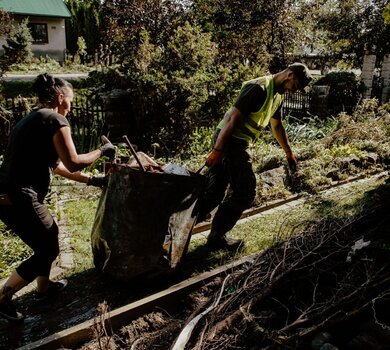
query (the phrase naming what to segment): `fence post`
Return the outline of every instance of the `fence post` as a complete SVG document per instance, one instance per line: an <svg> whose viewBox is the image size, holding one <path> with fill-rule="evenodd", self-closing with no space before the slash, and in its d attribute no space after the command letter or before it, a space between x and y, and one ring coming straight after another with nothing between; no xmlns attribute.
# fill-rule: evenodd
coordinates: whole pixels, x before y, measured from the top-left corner
<svg viewBox="0 0 390 350"><path fill-rule="evenodd" d="M327 116L328 112L328 97L330 89L330 86L324 85L314 85L312 89L311 107L310 110L311 113L320 117L324 117Z"/></svg>
<svg viewBox="0 0 390 350"><path fill-rule="evenodd" d="M384 103L388 102L390 98L390 54L386 54L388 55L385 55L383 63L381 76L383 80L383 87L381 99L381 102Z"/></svg>
<svg viewBox="0 0 390 350"><path fill-rule="evenodd" d="M376 60L376 55L372 55L366 54L363 59L363 66L361 76L361 78L366 88L366 89L363 94L364 99L365 98L370 98L371 96L373 83L373 79Z"/></svg>

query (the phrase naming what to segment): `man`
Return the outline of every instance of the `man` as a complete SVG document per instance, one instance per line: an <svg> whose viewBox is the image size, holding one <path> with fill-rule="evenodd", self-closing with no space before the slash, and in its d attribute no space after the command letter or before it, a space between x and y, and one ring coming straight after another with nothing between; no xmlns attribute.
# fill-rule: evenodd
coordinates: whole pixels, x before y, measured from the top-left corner
<svg viewBox="0 0 390 350"><path fill-rule="evenodd" d="M233 251L243 246L243 241L226 237L226 233L232 229L245 209L251 205L255 197L256 182L251 159L248 149L249 144L260 136L262 130L270 123L274 137L285 152L291 171L296 171L297 161L290 147L287 136L281 120L282 95L286 92L294 92L304 89L312 79L308 69L303 63L293 63L284 70L276 74L258 78L245 82L232 108L227 112L217 128L213 138L213 148L207 159L206 164L209 168L208 175L208 184L201 204L198 221L203 221L211 211L218 206L218 210L213 218L211 230L208 239L208 246L212 249L225 249ZM230 185L231 191L225 196L228 185Z"/></svg>

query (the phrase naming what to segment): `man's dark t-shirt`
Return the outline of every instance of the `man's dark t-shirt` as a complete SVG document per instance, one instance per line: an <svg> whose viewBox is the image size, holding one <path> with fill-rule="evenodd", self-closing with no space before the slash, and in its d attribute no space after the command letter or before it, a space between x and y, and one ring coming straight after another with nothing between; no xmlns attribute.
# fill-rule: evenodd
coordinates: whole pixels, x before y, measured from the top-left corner
<svg viewBox="0 0 390 350"><path fill-rule="evenodd" d="M17 123L11 133L0 171L0 187L6 190L11 190L25 187L29 187L38 193L38 197L42 199L47 193L49 186L52 172L55 167L58 160L58 155L55 149L53 141L53 137L57 130L64 126L69 126L67 119L63 116L49 109L40 109L32 112Z"/></svg>
<svg viewBox="0 0 390 350"><path fill-rule="evenodd" d="M235 106L243 115L247 116L251 113L259 111L263 105L267 97L267 91L258 84L253 83L249 83L244 85L241 90L234 104L234 108ZM281 105L272 117L272 118L280 120L281 118Z"/></svg>

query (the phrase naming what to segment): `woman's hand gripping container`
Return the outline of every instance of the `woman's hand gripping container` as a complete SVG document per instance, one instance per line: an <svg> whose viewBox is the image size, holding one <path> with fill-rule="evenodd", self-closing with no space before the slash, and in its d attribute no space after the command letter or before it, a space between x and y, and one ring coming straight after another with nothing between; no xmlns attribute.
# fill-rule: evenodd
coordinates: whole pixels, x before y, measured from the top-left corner
<svg viewBox="0 0 390 350"><path fill-rule="evenodd" d="M204 176L190 172L186 175L176 175L171 166L167 168L167 172L144 171L125 164L113 164L111 168L107 187L103 191L98 206L93 227L91 240L95 266L106 275L122 281L128 281L136 277L145 278L151 278L170 274L177 269L187 250L191 236L191 232L196 220L198 199L202 191L204 183Z"/></svg>

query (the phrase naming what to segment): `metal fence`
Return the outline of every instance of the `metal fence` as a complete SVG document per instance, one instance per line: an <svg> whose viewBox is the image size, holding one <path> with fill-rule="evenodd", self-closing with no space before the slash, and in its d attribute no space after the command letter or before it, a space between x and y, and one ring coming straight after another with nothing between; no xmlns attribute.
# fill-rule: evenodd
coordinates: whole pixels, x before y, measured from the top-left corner
<svg viewBox="0 0 390 350"><path fill-rule="evenodd" d="M78 151L81 152L87 152L97 147L100 143L100 136L105 133L106 119L106 112L102 104L92 101L88 97L84 96L75 99L72 106L72 111L67 117L71 126L72 136Z"/></svg>
<svg viewBox="0 0 390 350"><path fill-rule="evenodd" d="M298 91L294 93L285 93L283 100L282 111L284 115L302 115L306 114L310 112L311 104L311 92L302 92Z"/></svg>

